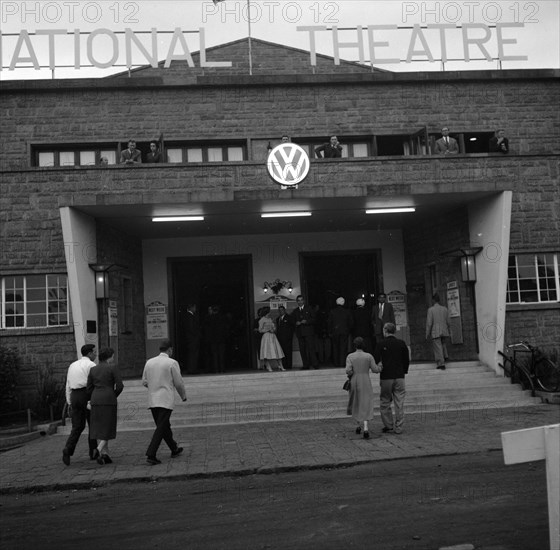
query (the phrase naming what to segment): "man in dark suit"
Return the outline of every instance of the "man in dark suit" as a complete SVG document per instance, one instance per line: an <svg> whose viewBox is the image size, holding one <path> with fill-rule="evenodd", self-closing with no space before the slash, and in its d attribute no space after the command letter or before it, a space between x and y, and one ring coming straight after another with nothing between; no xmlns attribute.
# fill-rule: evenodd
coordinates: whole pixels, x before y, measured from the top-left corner
<svg viewBox="0 0 560 550"><path fill-rule="evenodd" d="M435 142L435 153L445 155L455 154L459 153L459 149L457 141L453 138L449 136L449 128L443 127L441 131L443 136Z"/></svg>
<svg viewBox="0 0 560 550"><path fill-rule="evenodd" d="M505 137L505 131L502 129L500 129L496 131L496 134L489 141L489 152L498 152L506 155L509 151L509 142L507 137Z"/></svg>
<svg viewBox="0 0 560 550"><path fill-rule="evenodd" d="M121 152L120 163L129 165L141 163L142 162L140 150L136 149L136 142L133 140L129 140L128 144L128 148Z"/></svg>
<svg viewBox="0 0 560 550"><path fill-rule="evenodd" d="M200 348L201 332L199 320L196 311L196 304L188 304L185 322L185 330L187 353L187 374L194 374L198 372L199 352Z"/></svg>
<svg viewBox="0 0 560 550"><path fill-rule="evenodd" d="M222 314L220 306L214 305L212 308L212 314L208 318L208 323L207 327L211 339L210 356L212 369L214 373L224 373L226 362L226 344L229 334L229 325L226 316Z"/></svg>
<svg viewBox="0 0 560 550"><path fill-rule="evenodd" d="M303 296L299 295L296 300L298 306L291 314L295 327L296 335L298 340L300 352L303 364L303 369L313 368L318 370L318 365L317 356L315 348L315 333L314 329L315 317L313 309L305 305L305 300Z"/></svg>
<svg viewBox="0 0 560 550"><path fill-rule="evenodd" d="M317 158L340 158L342 155L342 147L338 141L337 136L331 136L329 143L325 143L315 149L315 154ZM322 151L323 157L321 154Z"/></svg>
<svg viewBox="0 0 560 550"><path fill-rule="evenodd" d="M353 327L352 332L353 338L360 337L363 339L363 350L368 353L373 353L372 331L371 316L370 309L365 307L365 300L361 298L356 301L356 308L353 312Z"/></svg>
<svg viewBox="0 0 560 550"><path fill-rule="evenodd" d="M388 323L396 324L393 306L389 303L386 303L386 295L382 293L378 297L378 305L373 309L372 316L372 324L374 328L375 341L374 346L383 338L383 326Z"/></svg>
<svg viewBox="0 0 560 550"><path fill-rule="evenodd" d="M393 323L386 323L383 328L384 337L376 346L374 353L374 358L377 364L382 364L382 370L380 376L380 410L383 426L382 433L393 432L397 434L402 433L404 417L405 381L405 376L408 372L409 366L409 351L405 342L395 337L396 328ZM390 402L394 402L395 416L394 422Z"/></svg>
<svg viewBox="0 0 560 550"><path fill-rule="evenodd" d="M345 368L346 364L346 357L349 352L349 339L353 323L353 318L351 312L344 307L345 302L344 298L340 297L336 301L336 307L330 311L328 319L328 331L331 339L333 352L333 360L335 367Z"/></svg>
<svg viewBox="0 0 560 550"><path fill-rule="evenodd" d="M285 307L281 306L278 309L279 315L276 321L277 327L276 335L279 341L281 347L284 353L283 365L286 370L292 369L292 352L293 344L292 346L294 331L294 326L292 318L287 313Z"/></svg>

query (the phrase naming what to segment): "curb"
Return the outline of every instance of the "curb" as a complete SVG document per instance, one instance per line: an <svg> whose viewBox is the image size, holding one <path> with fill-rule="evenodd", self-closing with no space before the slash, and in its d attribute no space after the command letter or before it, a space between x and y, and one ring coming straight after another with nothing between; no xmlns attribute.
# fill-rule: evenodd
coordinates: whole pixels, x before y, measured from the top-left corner
<svg viewBox="0 0 560 550"><path fill-rule="evenodd" d="M28 494L59 491L82 490L107 487L118 484L151 483L170 481L176 481L208 479L216 479L228 477L247 477L253 475L272 475L284 473L303 472L317 470L330 470L343 469L381 462L392 462L413 459L433 458L449 456L472 455L491 452L502 452L502 447L498 448L490 448L469 452L458 452L438 453L426 455L414 455L390 458L354 460L343 462L327 462L319 464L305 464L294 466L266 466L237 470L226 470L203 473L181 474L165 476L152 475L148 476L141 476L102 481L92 481L76 483L54 484L40 486L14 487L0 488L0 495Z"/></svg>
<svg viewBox="0 0 560 550"><path fill-rule="evenodd" d="M38 439L46 434L45 432L34 431L28 432L22 434L14 435L7 437L0 437L0 452L8 451L19 447L23 445L28 442Z"/></svg>

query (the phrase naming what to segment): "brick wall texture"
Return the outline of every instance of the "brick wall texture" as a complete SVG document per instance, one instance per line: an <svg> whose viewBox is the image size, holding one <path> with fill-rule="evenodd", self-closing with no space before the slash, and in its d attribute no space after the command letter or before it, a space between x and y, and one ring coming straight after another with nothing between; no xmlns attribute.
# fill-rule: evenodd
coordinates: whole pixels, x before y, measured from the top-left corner
<svg viewBox="0 0 560 550"><path fill-rule="evenodd" d="M133 205L207 201L271 200L279 197L279 189L263 185L266 170L261 161L227 164L143 166L130 170L119 167L31 168L31 146L38 144L117 142L133 137L144 142L163 134L165 140L277 138L283 134L302 136L409 134L423 127L437 133L444 123L454 132L492 131L504 127L511 142L509 156L411 157L351 159L314 165L313 173L298 197L391 196L446 194L468 198L468 193L513 191L511 250L560 252L559 129L560 88L556 72L547 71L523 71L411 74L374 73L349 63L336 70L322 57L316 75L310 74L308 55L291 49L280 54L276 46L263 42L255 47L256 76L250 80L243 65L244 41L210 52L208 59L237 60L232 71L190 69L178 63L173 69L149 69L124 76L98 80L4 83L1 92L0 163L2 274L65 272L64 246L59 215L59 206ZM404 227L406 276L409 286L425 283L426 263L437 262L441 284L459 278L453 263L439 256L439 250L464 244L469 232L466 209L459 206L456 212ZM143 324L141 242L98 223L99 259L126 265L128 269L113 278L112 286L128 275L134 287L136 317L132 334L119 335L119 356L131 373L143 364ZM25 385L30 385L37 365L52 360L63 368L75 357L72 334L59 332L16 336L3 331L0 341L19 348L26 362ZM506 340L558 338L558 310L529 310L507 313ZM422 340L427 298L424 294L409 296L414 357L430 358ZM456 360L474 357L474 334L465 332L465 345L452 351ZM470 294L464 285L460 288L462 308L469 315Z"/></svg>

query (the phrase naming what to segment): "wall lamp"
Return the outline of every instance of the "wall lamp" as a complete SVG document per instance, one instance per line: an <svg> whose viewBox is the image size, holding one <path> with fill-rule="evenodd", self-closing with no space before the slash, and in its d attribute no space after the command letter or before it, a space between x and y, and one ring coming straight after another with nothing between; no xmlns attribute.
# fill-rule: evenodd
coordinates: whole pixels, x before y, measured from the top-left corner
<svg viewBox="0 0 560 550"><path fill-rule="evenodd" d="M263 289L264 293L268 293L269 288L276 296L279 291L286 288L290 294L293 290L293 286L291 281L282 281L278 278L272 282L265 281L263 284Z"/></svg>
<svg viewBox="0 0 560 550"><path fill-rule="evenodd" d="M95 274L95 289L96 299L102 300L109 297L109 272L125 269L127 267L117 264L89 264L89 266Z"/></svg>
<svg viewBox="0 0 560 550"><path fill-rule="evenodd" d="M475 257L479 252L483 250L483 247L472 247L464 247L443 253L440 255L459 257L460 259L461 276L463 282L476 282L477 278Z"/></svg>

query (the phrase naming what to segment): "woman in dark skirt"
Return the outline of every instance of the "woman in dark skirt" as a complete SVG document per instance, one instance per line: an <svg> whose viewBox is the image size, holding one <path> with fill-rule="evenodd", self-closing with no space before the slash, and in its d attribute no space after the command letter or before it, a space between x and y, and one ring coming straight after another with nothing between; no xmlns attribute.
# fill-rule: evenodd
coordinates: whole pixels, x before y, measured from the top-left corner
<svg viewBox="0 0 560 550"><path fill-rule="evenodd" d="M99 354L99 364L90 370L87 382L87 392L91 405L90 430L90 439L97 439L98 445L94 452L94 457L99 464L106 464L112 462L108 454L108 440L116 439L117 409L117 397L123 390L123 384L119 373L113 364L114 352L113 348L105 348Z"/></svg>

